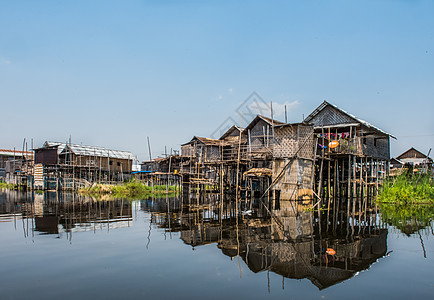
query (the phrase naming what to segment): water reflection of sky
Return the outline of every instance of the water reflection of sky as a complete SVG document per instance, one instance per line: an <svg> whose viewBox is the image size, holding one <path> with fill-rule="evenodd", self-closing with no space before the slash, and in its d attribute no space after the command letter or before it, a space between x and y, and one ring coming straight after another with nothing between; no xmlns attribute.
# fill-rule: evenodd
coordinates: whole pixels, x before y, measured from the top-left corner
<svg viewBox="0 0 434 300"><path fill-rule="evenodd" d="M0 194L0 262L2 290L5 299L88 298L131 298L136 297L158 299L232 298L236 297L256 299L272 298L314 299L323 298L429 298L434 291L433 268L433 237L429 226L408 236L395 227L386 225L348 238L338 232L338 237L332 237L325 232L319 238L318 225L306 223L307 216L287 221L299 223L293 240L280 240L277 232L273 232L271 221L260 218L256 214L240 219L237 226L228 208L225 219L220 220L215 216L216 210L211 206L203 206L197 210L182 205L174 199L167 199L133 202L120 200L100 202L69 195L62 198L40 195L24 198L19 195ZM337 253L331 256L323 252L332 247Z"/></svg>

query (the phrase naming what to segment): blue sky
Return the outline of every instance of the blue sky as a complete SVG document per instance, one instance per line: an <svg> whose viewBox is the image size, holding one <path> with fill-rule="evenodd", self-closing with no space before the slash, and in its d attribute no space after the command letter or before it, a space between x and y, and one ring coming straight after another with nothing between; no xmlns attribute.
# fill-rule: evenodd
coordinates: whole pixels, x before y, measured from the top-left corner
<svg viewBox="0 0 434 300"><path fill-rule="evenodd" d="M331 1L0 1L0 106L3 128L1 135L0 148L21 148L23 139L34 139L34 146L40 146L46 140L65 141L72 137L72 142L132 151L141 160L148 158L146 137L150 136L153 156L162 155L164 147L178 149L194 135L209 136L227 117L236 116L235 109L255 90L265 101L273 101L275 107L289 106L288 121L298 122L326 100L398 137L392 144L391 153L395 156L412 146L426 153L434 144L434 17L434 1L387 0L381 1Z"/></svg>

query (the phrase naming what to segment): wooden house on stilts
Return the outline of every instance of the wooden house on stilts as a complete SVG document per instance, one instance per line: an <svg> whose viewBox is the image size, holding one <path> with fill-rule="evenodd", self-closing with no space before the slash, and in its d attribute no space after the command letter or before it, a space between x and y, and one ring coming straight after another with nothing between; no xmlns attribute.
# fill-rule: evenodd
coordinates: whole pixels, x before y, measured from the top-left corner
<svg viewBox="0 0 434 300"><path fill-rule="evenodd" d="M113 150L101 147L89 146L67 143L52 142L46 141L42 147L35 149L35 175L35 187L46 189L75 189L97 182L112 182L123 181L129 178L131 175L134 156L128 151Z"/></svg>
<svg viewBox="0 0 434 300"><path fill-rule="evenodd" d="M326 205L329 212L332 207L334 214L345 206L348 213L352 212L353 218L358 212L359 222L363 211L367 208L368 200L378 193L379 183L386 176L389 169L388 165L390 160L390 138L397 139L392 135L328 102L324 101L321 105L314 110L303 122L313 124L316 141L316 162L313 191L321 199L322 205ZM337 220L338 216L333 214L333 220ZM327 218L332 217L327 214Z"/></svg>
<svg viewBox="0 0 434 300"><path fill-rule="evenodd" d="M390 139L395 137L373 125L325 101L302 122L290 124L258 115L243 129L233 125L219 140L197 137L182 146L182 157L189 158L184 161L189 164L182 172L185 183L196 183L198 190L200 184L216 185L215 191L228 191L241 190L241 197L252 206L254 199L260 197L270 210L284 221L285 216L297 216L304 207L315 203L319 206L326 205L328 211L339 212L332 216L326 215L336 221L339 213L345 211L354 215L359 211L359 217L367 206L368 198L378 193L379 183L387 175L390 158ZM319 200L312 203L313 199Z"/></svg>

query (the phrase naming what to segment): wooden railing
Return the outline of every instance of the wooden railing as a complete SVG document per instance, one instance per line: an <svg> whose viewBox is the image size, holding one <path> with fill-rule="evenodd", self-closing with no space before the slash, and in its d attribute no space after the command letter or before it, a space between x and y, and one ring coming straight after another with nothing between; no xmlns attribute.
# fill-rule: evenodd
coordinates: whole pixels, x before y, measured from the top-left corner
<svg viewBox="0 0 434 300"><path fill-rule="evenodd" d="M338 139L339 145L335 148L331 149L327 149L330 153L337 154L346 154L361 155L363 154L363 150L361 140L361 138L357 137L356 138L340 139ZM321 137L317 140L321 143Z"/></svg>
<svg viewBox="0 0 434 300"><path fill-rule="evenodd" d="M240 152L240 158L241 160L246 159L250 159L253 157L260 155L272 155L273 149L272 145L267 146L261 145L252 145L250 146L245 144L240 146L236 145L235 145L231 147L226 147L223 149L223 153L222 160L225 161L237 160L238 158L238 152Z"/></svg>

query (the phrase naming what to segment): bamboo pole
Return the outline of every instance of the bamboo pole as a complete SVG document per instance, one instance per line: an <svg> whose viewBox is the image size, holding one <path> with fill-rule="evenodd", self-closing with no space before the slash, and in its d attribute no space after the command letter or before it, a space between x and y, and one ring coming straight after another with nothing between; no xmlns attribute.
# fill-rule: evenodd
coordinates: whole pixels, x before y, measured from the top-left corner
<svg viewBox="0 0 434 300"><path fill-rule="evenodd" d="M242 111L240 130L239 136L238 151L237 163L236 182L236 217L238 221L238 207L239 189L239 174L240 162L241 144L242 125L243 117L243 113Z"/></svg>
<svg viewBox="0 0 434 300"><path fill-rule="evenodd" d="M356 191L357 187L356 176L356 158L357 157L353 156L353 164L352 168L353 176L353 183L352 200L353 204L352 211L352 225L354 225L355 219L354 221L355 216L356 204Z"/></svg>

